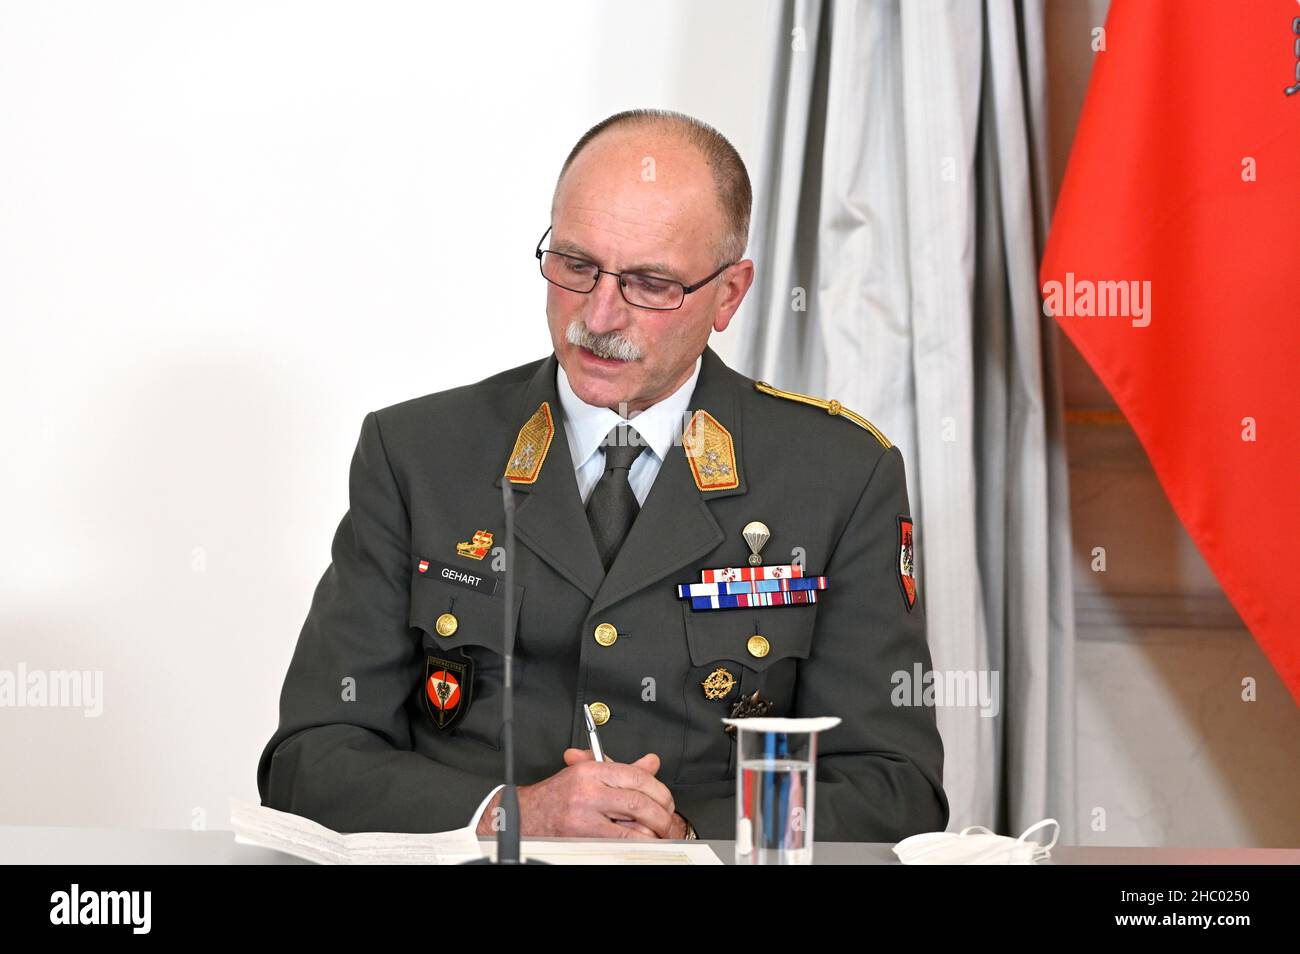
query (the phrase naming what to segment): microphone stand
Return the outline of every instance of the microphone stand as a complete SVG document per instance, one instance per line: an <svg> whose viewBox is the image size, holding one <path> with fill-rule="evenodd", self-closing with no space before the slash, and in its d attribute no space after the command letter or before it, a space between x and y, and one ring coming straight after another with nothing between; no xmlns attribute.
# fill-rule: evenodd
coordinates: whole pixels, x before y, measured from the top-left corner
<svg viewBox="0 0 1300 954"><path fill-rule="evenodd" d="M520 860L521 823L517 789L514 780L513 697L513 657L515 632L514 569L515 564L513 487L509 478L503 478L502 487L506 534L505 552L506 560L506 591L504 599L504 681L502 697L504 770L505 782L499 807L503 812L503 823L497 830L497 854L495 865L534 864L541 865L547 863L534 859ZM493 864L489 858L484 857L467 864Z"/></svg>

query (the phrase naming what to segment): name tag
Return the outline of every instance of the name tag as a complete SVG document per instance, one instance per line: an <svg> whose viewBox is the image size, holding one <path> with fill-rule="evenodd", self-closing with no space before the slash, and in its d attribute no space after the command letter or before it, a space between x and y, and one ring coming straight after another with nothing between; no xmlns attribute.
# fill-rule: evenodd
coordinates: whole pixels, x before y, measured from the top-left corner
<svg viewBox="0 0 1300 954"><path fill-rule="evenodd" d="M434 560L420 559L418 567L420 574L427 578L437 578L458 585L473 589L491 596L495 595L504 582L493 576L478 574Z"/></svg>

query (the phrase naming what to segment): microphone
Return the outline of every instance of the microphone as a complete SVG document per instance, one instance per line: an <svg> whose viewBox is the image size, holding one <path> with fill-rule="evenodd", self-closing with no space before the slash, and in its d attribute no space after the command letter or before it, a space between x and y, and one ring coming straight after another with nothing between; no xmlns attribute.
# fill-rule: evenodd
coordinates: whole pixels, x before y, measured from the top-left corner
<svg viewBox="0 0 1300 954"><path fill-rule="evenodd" d="M502 699L504 775L505 781L499 806L503 812L503 824L498 828L496 864L547 864L537 859L520 860L521 823L517 789L514 780L513 697L513 660L515 633L514 578L515 557L513 484L509 479L503 479L502 486L505 529L506 584L504 602L504 676ZM487 857L468 862L472 864L493 864Z"/></svg>

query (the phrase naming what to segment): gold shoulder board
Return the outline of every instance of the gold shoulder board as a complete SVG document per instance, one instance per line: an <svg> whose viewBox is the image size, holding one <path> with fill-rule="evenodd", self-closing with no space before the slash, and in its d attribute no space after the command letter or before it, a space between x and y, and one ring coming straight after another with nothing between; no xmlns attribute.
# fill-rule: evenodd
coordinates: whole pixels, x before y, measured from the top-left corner
<svg viewBox="0 0 1300 954"><path fill-rule="evenodd" d="M830 415L843 417L862 427L874 436L887 451L892 445L880 431L866 419L854 412L842 406L838 400L825 400L807 395L776 388L763 381L755 381L755 389L763 393L812 406L825 410Z"/></svg>

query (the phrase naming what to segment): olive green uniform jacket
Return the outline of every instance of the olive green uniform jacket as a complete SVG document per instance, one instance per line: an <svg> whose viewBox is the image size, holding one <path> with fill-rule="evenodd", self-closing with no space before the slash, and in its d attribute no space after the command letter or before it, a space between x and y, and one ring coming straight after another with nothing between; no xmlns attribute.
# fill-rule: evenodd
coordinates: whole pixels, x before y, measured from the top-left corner
<svg viewBox="0 0 1300 954"><path fill-rule="evenodd" d="M901 453L857 416L772 394L728 367L707 347L689 409L708 411L708 457L688 455L689 439L674 444L608 574L603 571L580 498L557 395L555 355L464 386L373 411L365 417L350 471L350 508L341 522L283 685L279 725L260 758L257 781L263 804L310 818L337 830L426 832L463 827L503 775L501 695L505 590L502 481L511 470L516 514L514 705L518 785L532 784L561 770L564 747L588 748L581 705L603 703L609 715L600 732L608 757L627 762L654 751L677 808L704 838L734 838L736 743L719 721L741 697L770 701L773 716L841 716L843 723L819 736L814 834L817 840L891 841L947 826L948 806L942 787L943 750L933 711L894 691L901 674L931 670L921 599L912 587L909 508ZM812 604L697 610L678 596L677 583L699 582L702 569L746 566L750 550L740 531L755 519L771 528L763 564L802 563L806 574L829 578ZM734 686L722 699L708 699L702 684L721 667Z"/></svg>

